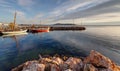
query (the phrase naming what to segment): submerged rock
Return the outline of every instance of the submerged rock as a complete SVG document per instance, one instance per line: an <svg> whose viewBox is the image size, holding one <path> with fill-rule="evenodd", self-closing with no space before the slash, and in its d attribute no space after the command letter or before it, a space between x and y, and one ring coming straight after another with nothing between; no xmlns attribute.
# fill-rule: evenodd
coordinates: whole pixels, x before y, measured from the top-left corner
<svg viewBox="0 0 120 71"><path fill-rule="evenodd" d="M120 71L120 66L117 66L113 61L99 53L99 52L92 50L90 53L90 55L83 59L78 58L74 57L66 57L65 60L63 56L63 58L57 57L53 56L55 57L46 57L38 56L41 58L38 60L28 61L24 63L13 69L11 70L14 71Z"/></svg>

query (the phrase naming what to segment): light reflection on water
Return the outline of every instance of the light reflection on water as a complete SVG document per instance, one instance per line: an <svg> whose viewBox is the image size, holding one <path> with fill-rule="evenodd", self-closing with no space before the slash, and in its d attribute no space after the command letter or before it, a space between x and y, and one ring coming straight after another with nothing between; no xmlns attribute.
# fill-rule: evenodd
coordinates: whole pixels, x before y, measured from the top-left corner
<svg viewBox="0 0 120 71"><path fill-rule="evenodd" d="M33 34L29 34L24 36L11 37L5 38L0 37L0 70L4 71L8 71L15 66L16 66L28 60L37 59L38 59L38 54L43 54L41 55L47 54L52 55L57 54L61 54L76 56L84 56L88 55L91 50L96 50L100 52L106 56L110 58L118 64L120 64L120 60L119 62L120 56L120 34L119 29L120 31L120 26L104 26L100 27L96 26L97 27L87 27L87 30L85 31L55 31L48 33Z"/></svg>

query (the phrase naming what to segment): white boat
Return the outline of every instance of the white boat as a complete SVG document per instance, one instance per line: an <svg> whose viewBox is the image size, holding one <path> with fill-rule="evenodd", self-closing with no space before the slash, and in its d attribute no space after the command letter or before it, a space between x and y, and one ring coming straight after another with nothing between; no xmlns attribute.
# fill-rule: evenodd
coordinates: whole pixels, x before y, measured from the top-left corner
<svg viewBox="0 0 120 71"><path fill-rule="evenodd" d="M26 30L23 30L19 31L14 31L2 32L0 32L4 35L16 34L20 34L25 33L28 31Z"/></svg>
<svg viewBox="0 0 120 71"><path fill-rule="evenodd" d="M22 33L24 32L20 33L16 33L12 34L14 33L10 34L2 35L2 37L6 37L15 36L23 35L27 35L29 33L26 32Z"/></svg>

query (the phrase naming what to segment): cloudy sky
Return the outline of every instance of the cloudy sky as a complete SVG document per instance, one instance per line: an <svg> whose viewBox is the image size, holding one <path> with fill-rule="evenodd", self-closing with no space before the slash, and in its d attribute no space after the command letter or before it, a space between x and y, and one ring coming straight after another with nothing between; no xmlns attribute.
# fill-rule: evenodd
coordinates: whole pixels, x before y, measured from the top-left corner
<svg viewBox="0 0 120 71"><path fill-rule="evenodd" d="M74 18L76 24L81 24L82 21L85 24L95 24L99 25L104 24L116 24L120 25L120 0L0 0L0 22L4 23L8 23L13 21L13 17L16 10L17 14L17 23L20 24L40 24L40 21L43 24L50 24L59 22L66 23L72 23Z"/></svg>

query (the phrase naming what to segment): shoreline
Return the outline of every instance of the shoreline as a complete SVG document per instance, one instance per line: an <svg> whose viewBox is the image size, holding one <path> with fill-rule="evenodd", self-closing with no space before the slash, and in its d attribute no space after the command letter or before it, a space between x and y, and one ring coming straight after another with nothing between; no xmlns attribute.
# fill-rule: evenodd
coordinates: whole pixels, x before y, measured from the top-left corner
<svg viewBox="0 0 120 71"><path fill-rule="evenodd" d="M120 66L119 66L116 64L111 60L100 53L96 51L92 50L89 55L90 56L88 56L84 58L73 57L69 57L65 56L62 57L58 56L60 55L56 56L51 57L53 56L42 57L41 55L39 55L39 59L37 60L28 61L22 64L17 67L12 69L11 71L120 71Z"/></svg>

